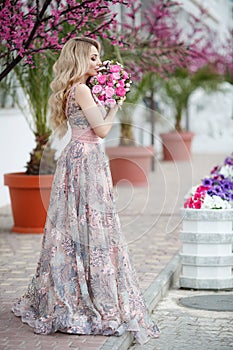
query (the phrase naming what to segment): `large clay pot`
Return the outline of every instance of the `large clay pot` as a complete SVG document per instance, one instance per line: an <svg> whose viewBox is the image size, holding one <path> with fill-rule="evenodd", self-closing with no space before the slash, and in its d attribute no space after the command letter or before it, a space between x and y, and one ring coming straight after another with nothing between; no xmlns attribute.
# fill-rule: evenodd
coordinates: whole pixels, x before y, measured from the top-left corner
<svg viewBox="0 0 233 350"><path fill-rule="evenodd" d="M4 184L9 186L9 187L14 225L11 230L12 232L21 233L43 233L49 202L52 183L53 179L53 175L27 175L22 172L17 173L4 174Z"/></svg>
<svg viewBox="0 0 233 350"><path fill-rule="evenodd" d="M152 158L154 155L154 151L152 146L147 147L141 146L119 146L117 147L106 147L106 153L109 158L111 174L112 174L113 185L119 184L120 185L125 185L129 183L134 186L148 186L148 177L151 167ZM121 181L125 179L127 181Z"/></svg>
<svg viewBox="0 0 233 350"><path fill-rule="evenodd" d="M190 132L179 132L175 131L173 132L160 134L162 140L163 146L163 160L170 161L185 161L190 159L191 149L191 144L194 134Z"/></svg>

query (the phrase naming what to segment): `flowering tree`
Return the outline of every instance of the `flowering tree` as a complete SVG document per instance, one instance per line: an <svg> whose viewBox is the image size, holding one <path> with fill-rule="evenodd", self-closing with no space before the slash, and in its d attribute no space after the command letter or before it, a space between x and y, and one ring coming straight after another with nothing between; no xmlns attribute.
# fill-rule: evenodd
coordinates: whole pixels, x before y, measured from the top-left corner
<svg viewBox="0 0 233 350"><path fill-rule="evenodd" d="M218 69L219 73L225 74L227 68L233 75L232 47L233 49L230 32L228 39L223 43L218 40L218 34L206 24L206 11L203 7L199 18L191 14L185 24L185 31L179 21L179 12L181 8L181 3L169 0L148 0L146 9L142 7L143 1L137 0L131 6L127 14L128 20L123 26L124 40L130 43L131 52L121 53L126 59L131 57L132 52L135 60L129 59L128 63L138 77L148 71L159 75L166 76L173 72L180 67L188 68L190 72L196 71L208 63L215 64Z"/></svg>
<svg viewBox="0 0 233 350"><path fill-rule="evenodd" d="M208 24L204 7L201 11L200 18L190 14L185 23L185 31L180 22L179 12L181 8L181 4L174 1L166 0L148 0L146 9L142 6L143 2L138 0L131 7L127 14L128 20L123 26L124 40L130 43L130 50L125 51L124 48L120 49L121 55L132 73L134 80L138 80L138 86L144 85L149 95L146 99L147 103L151 110L151 122L154 123L153 110L155 109L154 96L163 85L167 93L174 108L174 112L175 126L177 130L181 131L181 117L183 112L187 107L188 101L191 94L197 87L201 86L211 91L217 88L223 79L232 80L233 72L232 45L231 36L224 42L218 41L218 35Z"/></svg>
<svg viewBox="0 0 233 350"><path fill-rule="evenodd" d="M146 9L142 8L142 2L138 0L131 7L127 15L128 21L123 24L124 40L130 43L130 52L121 50L122 55L126 60L131 69L139 79L144 73L148 71L162 75L166 74L174 70L174 67L186 65L188 55L191 51L184 42L181 29L178 27L177 18L177 14L181 4L168 0L148 1ZM134 60L130 59L132 51L134 56Z"/></svg>
<svg viewBox="0 0 233 350"><path fill-rule="evenodd" d="M21 0L2 0L0 6L0 45L1 51L0 56L1 66L4 68L0 74L0 82L22 59L26 63L32 63L32 55L38 52L42 52L48 49L60 49L63 43L68 39L75 36L79 33L94 37L103 34L106 36L107 31L116 23L116 13L111 11L110 6L117 3L124 4L129 6L132 0L66 0L65 2L62 0L29 1Z"/></svg>
<svg viewBox="0 0 233 350"><path fill-rule="evenodd" d="M116 23L116 13L110 10L110 6L118 3L126 6L130 4L131 0L54 0L47 0L43 1L39 0L2 0L0 6L0 46L1 50L0 55L0 59L2 70L0 74L0 80L4 79L13 70L17 80L23 90L29 106L31 119L29 118L21 100L17 103L17 94L13 94L17 104L20 107L26 112L26 119L35 136L36 142L36 146L30 154L30 159L26 166L27 170L27 174L37 174L44 171L53 171L53 162L54 150L51 149L48 139L51 131L47 124L47 116L48 98L50 94L49 85L52 79L52 67L56 58L53 51L60 49L67 40L78 35L82 35L94 37L103 36L111 39L112 43L120 45L121 36L112 35L112 28Z"/></svg>
<svg viewBox="0 0 233 350"><path fill-rule="evenodd" d="M229 74L233 77L233 50L232 33L230 30L222 41L219 36L218 30L215 30L208 25L207 17L207 13L206 9L202 7L200 10L200 16L198 17L190 14L188 25L190 29L187 33L186 39L187 43L192 43L194 47L193 54L189 63L187 67L189 69L190 73L194 72L208 64L217 73L223 76Z"/></svg>

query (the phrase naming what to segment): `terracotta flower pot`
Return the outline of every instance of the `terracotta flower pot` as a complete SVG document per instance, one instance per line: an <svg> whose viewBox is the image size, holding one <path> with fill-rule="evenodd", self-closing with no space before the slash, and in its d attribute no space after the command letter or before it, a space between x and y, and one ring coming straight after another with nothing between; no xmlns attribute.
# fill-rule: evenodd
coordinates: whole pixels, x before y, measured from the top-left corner
<svg viewBox="0 0 233 350"><path fill-rule="evenodd" d="M162 140L163 146L163 160L170 161L183 161L188 160L190 159L191 149L191 144L194 134L190 132L179 132L175 131L173 132L160 134Z"/></svg>
<svg viewBox="0 0 233 350"><path fill-rule="evenodd" d="M112 174L113 185L119 184L120 185L124 185L127 183L121 180L126 180L134 186L148 186L148 175L151 169L151 162L154 155L154 151L152 146L147 147L139 146L120 146L116 147L106 147L106 153L109 157L111 174Z"/></svg>
<svg viewBox="0 0 233 350"><path fill-rule="evenodd" d="M28 175L18 172L20 173L10 173L4 175L4 184L9 186L12 211L14 221L14 225L11 231L18 233L43 233L49 201L51 188L53 179L53 175Z"/></svg>

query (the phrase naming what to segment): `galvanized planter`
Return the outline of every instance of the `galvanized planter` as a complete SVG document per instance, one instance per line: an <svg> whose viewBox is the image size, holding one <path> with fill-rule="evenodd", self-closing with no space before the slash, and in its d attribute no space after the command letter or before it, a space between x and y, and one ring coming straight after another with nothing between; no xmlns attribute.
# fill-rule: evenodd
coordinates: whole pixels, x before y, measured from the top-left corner
<svg viewBox="0 0 233 350"><path fill-rule="evenodd" d="M180 287L196 289L229 289L233 288L233 209L219 209L215 210L199 209L181 209L183 221L183 227L180 236L182 243L182 248L180 253L182 266L182 273L179 280Z"/></svg>

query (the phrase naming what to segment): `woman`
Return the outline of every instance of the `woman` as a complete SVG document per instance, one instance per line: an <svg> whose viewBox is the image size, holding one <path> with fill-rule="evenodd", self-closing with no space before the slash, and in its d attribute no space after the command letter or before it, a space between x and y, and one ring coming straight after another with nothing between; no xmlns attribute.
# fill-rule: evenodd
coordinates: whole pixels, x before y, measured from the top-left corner
<svg viewBox="0 0 233 350"><path fill-rule="evenodd" d="M67 121L71 126L72 138L59 157L55 174L38 267L26 294L15 303L12 309L15 314L34 328L35 333L48 334L58 331L75 334L121 335L126 331L133 331L138 343L144 343L151 337L156 337L160 334L156 324L150 322L143 298L138 286L137 277L130 261L126 244L121 230L118 216L115 207L109 168L99 142L99 137L104 138L111 129L118 106L112 107L106 115L95 100L86 84L89 78L96 75L101 64L99 43L89 38L71 39L65 44L54 67L55 77L51 85L53 92L50 99L52 125L62 134L67 130Z"/></svg>

